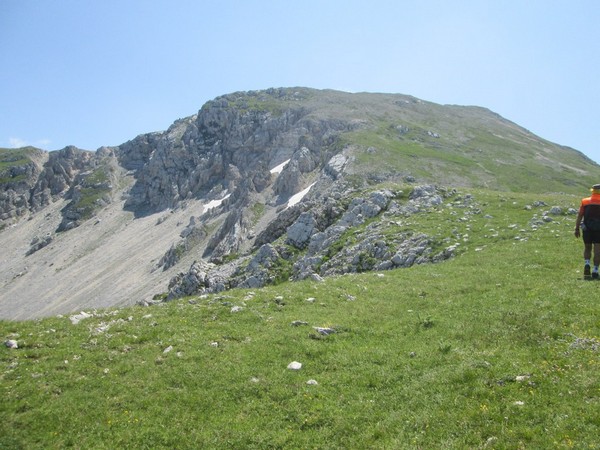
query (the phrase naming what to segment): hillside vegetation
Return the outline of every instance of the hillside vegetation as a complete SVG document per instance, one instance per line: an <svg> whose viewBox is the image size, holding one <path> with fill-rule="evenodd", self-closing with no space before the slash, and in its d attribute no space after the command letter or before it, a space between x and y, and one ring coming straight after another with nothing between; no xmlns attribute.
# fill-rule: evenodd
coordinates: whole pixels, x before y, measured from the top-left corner
<svg viewBox="0 0 600 450"><path fill-rule="evenodd" d="M523 448L597 448L600 431L600 323L599 282L582 281L581 242L573 238L574 214L580 197L566 194L516 193L460 188L458 195L476 202L477 212L455 203L442 205L410 216L410 228L432 235L452 236L460 251L448 261L402 269L331 277L322 282L304 281L186 298L154 306L96 310L33 321L0 321L0 336L19 348L0 348L0 414L0 448L204 448L284 449ZM287 369L293 361L303 364L300 370Z"/></svg>

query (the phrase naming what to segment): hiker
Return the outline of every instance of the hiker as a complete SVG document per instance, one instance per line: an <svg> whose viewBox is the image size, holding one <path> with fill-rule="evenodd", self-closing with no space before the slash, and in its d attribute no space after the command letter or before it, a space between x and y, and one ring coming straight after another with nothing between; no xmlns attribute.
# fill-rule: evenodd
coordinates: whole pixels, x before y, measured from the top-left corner
<svg viewBox="0 0 600 450"><path fill-rule="evenodd" d="M584 252L583 254L585 262L584 269L584 278L588 279L592 278L599 279L600 251L600 184L594 184L591 190L591 196L586 198L582 199L575 225L575 237L579 238L581 234L584 242ZM594 251L593 261L594 267L590 272L590 260L592 256L592 247Z"/></svg>

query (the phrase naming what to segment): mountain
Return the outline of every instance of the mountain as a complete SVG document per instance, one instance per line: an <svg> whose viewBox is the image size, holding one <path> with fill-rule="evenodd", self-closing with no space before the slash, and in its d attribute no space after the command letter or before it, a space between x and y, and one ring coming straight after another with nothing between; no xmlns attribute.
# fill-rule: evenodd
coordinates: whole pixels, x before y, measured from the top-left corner
<svg viewBox="0 0 600 450"><path fill-rule="evenodd" d="M563 193L581 197L600 177L600 167L578 151L552 143L482 107L440 105L399 94L348 93L304 88L284 88L228 94L207 102L195 115L175 121L166 131L141 135L117 147L103 147L94 152L71 147L48 153L32 147L0 150L0 318L23 319L66 313L82 309L155 302L202 292L218 292L234 287L256 288L286 279L314 279L343 273L404 267L447 259L459 252L451 236L437 236L433 230L402 229L388 216L407 217L449 202L478 213L465 190L484 189L502 192Z"/></svg>

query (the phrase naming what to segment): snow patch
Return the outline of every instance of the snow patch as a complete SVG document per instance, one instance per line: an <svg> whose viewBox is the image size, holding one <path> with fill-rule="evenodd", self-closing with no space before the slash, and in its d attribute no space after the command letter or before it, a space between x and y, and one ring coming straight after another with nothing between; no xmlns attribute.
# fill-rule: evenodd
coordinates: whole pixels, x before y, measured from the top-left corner
<svg viewBox="0 0 600 450"><path fill-rule="evenodd" d="M231 194L227 194L226 196L219 200L213 200L206 204L203 209L203 214L207 212L209 210L213 208L217 207L221 205L223 201L230 197Z"/></svg>
<svg viewBox="0 0 600 450"><path fill-rule="evenodd" d="M287 160L275 167L270 170L271 175L272 174L277 173L277 174L281 173L281 172L285 166L289 163L290 159Z"/></svg>
<svg viewBox="0 0 600 450"><path fill-rule="evenodd" d="M291 207L300 202L302 199L309 191L315 183L312 183L312 184L302 191L294 195L289 199L288 203L287 208Z"/></svg>

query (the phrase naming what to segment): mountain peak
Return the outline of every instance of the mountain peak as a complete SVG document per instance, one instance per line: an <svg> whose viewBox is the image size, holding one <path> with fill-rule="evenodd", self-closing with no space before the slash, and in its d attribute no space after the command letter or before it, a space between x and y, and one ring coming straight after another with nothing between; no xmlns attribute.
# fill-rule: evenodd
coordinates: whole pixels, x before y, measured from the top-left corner
<svg viewBox="0 0 600 450"><path fill-rule="evenodd" d="M419 261L438 261L453 253L444 248L433 249L428 236L412 235L390 245L388 260L358 265L333 258L331 246L339 245L339 232L376 219L391 207L408 214L410 208L401 202L410 201L413 209L427 208L456 189L484 188L502 192L584 192L600 178L600 167L575 150L553 144L483 107L440 105L401 94L355 93L295 87L230 93L207 102L195 115L177 120L165 131L142 134L120 145L90 152L71 147L49 153L30 148L0 151L0 244L7 254L0 267L3 292L0 302L0 317L23 318L67 312L84 307L99 307L150 300L155 294L171 292L170 296L187 292L187 287L216 291L236 286L260 286L288 276L299 278L380 267L403 267ZM417 256L390 258L402 251L404 244ZM407 188L415 198L399 193Z"/></svg>

